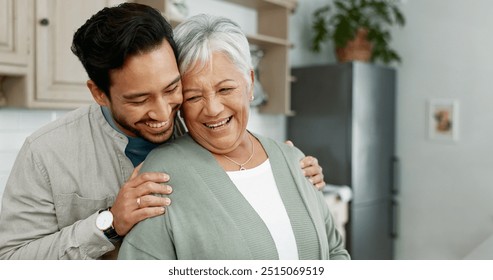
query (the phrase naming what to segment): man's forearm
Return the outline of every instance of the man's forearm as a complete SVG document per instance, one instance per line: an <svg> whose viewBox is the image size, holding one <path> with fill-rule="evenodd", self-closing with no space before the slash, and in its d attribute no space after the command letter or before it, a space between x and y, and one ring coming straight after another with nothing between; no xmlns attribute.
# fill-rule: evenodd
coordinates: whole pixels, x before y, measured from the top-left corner
<svg viewBox="0 0 493 280"><path fill-rule="evenodd" d="M39 221L33 221L29 219L17 217L8 213L2 213L2 219L0 222L0 230L2 234L0 237L0 259L97 259L107 252L114 250L115 248L94 226L96 213L84 220L79 221L58 231L57 230L57 225L52 223L45 223L39 227ZM32 219L36 219L35 214Z"/></svg>

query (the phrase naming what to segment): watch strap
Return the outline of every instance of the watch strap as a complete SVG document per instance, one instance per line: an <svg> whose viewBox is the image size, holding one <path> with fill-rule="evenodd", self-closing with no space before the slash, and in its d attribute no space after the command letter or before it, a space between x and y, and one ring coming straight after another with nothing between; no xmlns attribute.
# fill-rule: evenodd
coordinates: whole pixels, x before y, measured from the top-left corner
<svg viewBox="0 0 493 280"><path fill-rule="evenodd" d="M113 240L117 241L121 239L122 237L118 235L116 231L112 225L111 227L103 231L103 233L109 240Z"/></svg>

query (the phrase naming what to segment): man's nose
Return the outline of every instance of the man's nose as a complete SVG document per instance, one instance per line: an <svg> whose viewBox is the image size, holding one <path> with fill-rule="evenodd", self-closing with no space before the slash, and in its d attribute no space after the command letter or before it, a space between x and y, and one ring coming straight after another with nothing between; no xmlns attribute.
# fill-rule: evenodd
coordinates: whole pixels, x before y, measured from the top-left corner
<svg viewBox="0 0 493 280"><path fill-rule="evenodd" d="M166 98L157 98L151 109L148 114L149 114L149 117L155 120L161 121L165 121L169 120L172 110L170 105Z"/></svg>

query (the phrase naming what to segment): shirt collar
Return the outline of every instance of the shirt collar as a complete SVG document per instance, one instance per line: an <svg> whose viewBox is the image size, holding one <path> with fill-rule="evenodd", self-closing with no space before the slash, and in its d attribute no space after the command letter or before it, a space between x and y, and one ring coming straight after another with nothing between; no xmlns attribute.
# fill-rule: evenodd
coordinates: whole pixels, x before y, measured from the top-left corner
<svg viewBox="0 0 493 280"><path fill-rule="evenodd" d="M144 161L144 160L151 150L158 146L158 144L155 144L148 141L139 137L132 137L127 135L120 130L116 124L112 116L111 112L109 108L105 106L101 106L102 112L106 120L111 127L120 133L128 138L128 143L125 149L125 154L131 161L134 166L136 166Z"/></svg>

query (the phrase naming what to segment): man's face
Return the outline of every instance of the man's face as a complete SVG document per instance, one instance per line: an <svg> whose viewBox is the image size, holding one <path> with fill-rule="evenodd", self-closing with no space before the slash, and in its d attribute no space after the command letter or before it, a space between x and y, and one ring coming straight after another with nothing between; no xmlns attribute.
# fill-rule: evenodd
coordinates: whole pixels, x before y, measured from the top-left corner
<svg viewBox="0 0 493 280"><path fill-rule="evenodd" d="M100 105L109 106L116 124L127 136L140 137L150 142L158 144L165 142L172 136L175 116L182 102L182 92L180 76L175 57L172 48L165 39L161 46L149 52L132 56L127 59L121 69L111 70L110 75L111 84L110 89L111 100L105 97L105 103Z"/></svg>

